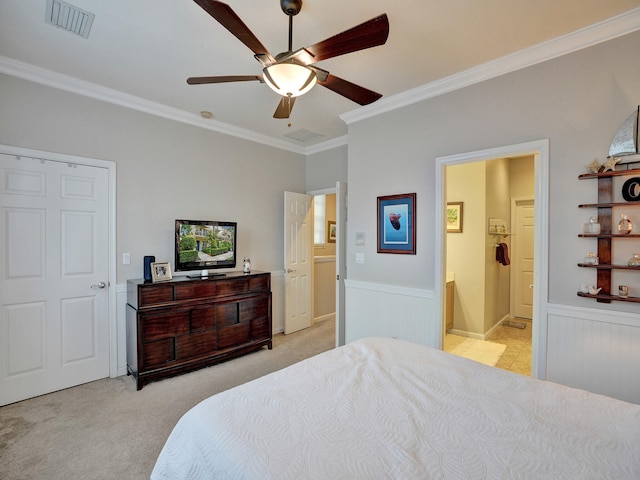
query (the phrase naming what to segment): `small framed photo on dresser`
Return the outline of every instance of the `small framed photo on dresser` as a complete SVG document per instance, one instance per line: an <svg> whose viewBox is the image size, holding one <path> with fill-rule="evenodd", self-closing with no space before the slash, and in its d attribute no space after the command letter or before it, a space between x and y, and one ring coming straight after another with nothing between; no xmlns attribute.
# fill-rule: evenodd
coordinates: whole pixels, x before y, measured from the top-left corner
<svg viewBox="0 0 640 480"><path fill-rule="evenodd" d="M167 281L172 279L171 267L169 262L155 262L151 264L152 281L155 282Z"/></svg>

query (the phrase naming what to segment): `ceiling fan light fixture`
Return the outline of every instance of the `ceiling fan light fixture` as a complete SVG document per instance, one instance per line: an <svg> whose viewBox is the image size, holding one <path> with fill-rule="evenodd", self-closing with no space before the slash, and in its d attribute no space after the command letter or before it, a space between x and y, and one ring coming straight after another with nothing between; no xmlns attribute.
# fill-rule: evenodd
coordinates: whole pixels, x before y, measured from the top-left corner
<svg viewBox="0 0 640 480"><path fill-rule="evenodd" d="M296 97L304 94L311 90L316 83L316 76L315 71L305 66L295 63L276 63L263 69L265 83L274 91L282 96L287 96Z"/></svg>

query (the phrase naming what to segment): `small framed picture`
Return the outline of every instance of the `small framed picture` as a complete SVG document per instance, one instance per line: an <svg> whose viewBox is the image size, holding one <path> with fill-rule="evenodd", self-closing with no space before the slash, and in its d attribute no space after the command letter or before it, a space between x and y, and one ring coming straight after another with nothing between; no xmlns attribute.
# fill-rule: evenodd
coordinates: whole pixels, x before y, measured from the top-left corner
<svg viewBox="0 0 640 480"><path fill-rule="evenodd" d="M416 254L416 193L405 194L395 195L377 197L377 253L405 254Z"/></svg>
<svg viewBox="0 0 640 480"><path fill-rule="evenodd" d="M446 209L446 229L447 233L462 233L463 222L463 202L448 202Z"/></svg>
<svg viewBox="0 0 640 480"><path fill-rule="evenodd" d="M334 221L328 221L327 230L327 236L328 240L326 241L329 243L335 243L336 241L336 237L337 231L336 222Z"/></svg>
<svg viewBox="0 0 640 480"><path fill-rule="evenodd" d="M169 262L155 262L151 264L152 281L154 282L167 281L172 279L171 267Z"/></svg>

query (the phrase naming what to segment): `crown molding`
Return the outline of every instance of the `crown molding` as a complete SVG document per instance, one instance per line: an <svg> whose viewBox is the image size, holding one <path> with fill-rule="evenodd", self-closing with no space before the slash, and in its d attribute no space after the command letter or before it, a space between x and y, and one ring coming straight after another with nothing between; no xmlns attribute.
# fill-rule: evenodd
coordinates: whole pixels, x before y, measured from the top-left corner
<svg viewBox="0 0 640 480"><path fill-rule="evenodd" d="M258 143L304 155L306 151L305 147L300 146L246 129L237 127L212 119L203 119L198 115L151 101L69 76L6 57L0 55L0 72L12 76L76 94L99 100L149 114L232 136Z"/></svg>
<svg viewBox="0 0 640 480"><path fill-rule="evenodd" d="M407 106L530 66L633 32L640 29L640 7L569 34L517 52L470 69L389 97L385 97L374 103L340 115L343 121L349 124ZM138 111L280 149L303 155L312 154L349 144L347 135L308 146L297 145L249 130L237 127L212 119L203 119L198 115L101 86L0 55L0 72L12 76Z"/></svg>
<svg viewBox="0 0 640 480"><path fill-rule="evenodd" d="M640 7L639 7L574 32L513 53L498 59L392 96L385 97L374 103L340 115L340 118L348 124L356 122L404 107L484 81L583 49L636 31L640 29Z"/></svg>

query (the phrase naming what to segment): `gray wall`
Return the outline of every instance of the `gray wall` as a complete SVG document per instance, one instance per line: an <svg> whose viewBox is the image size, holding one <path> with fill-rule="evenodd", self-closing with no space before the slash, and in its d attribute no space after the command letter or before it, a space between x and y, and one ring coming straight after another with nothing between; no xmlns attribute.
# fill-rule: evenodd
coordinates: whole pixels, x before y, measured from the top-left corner
<svg viewBox="0 0 640 480"><path fill-rule="evenodd" d="M595 276L576 266L586 251L594 248L590 241L576 237L589 214L577 208L578 203L596 202L596 183L576 179L595 157L604 162L614 133L640 102L640 62L636 59L640 48L640 31L620 38L444 95L349 125L348 200L350 222L347 246L349 279L428 289L434 289L435 158L548 138L550 143L549 301L557 303L638 312L638 305L620 302L604 305L575 295L580 283ZM376 254L376 196L417 192L417 252L416 256ZM365 232L369 240L365 247L355 247L355 232ZM357 251L365 253L365 264L356 264L354 258ZM640 282L636 275L635 286L640 289ZM640 213L634 211L635 218L640 221Z"/></svg>
<svg viewBox="0 0 640 480"><path fill-rule="evenodd" d="M181 218L237 221L239 225L238 236L238 257L251 256L253 269L269 271L281 269L283 260L283 190L305 192L305 160L304 156L149 115L0 74L0 144L115 161L117 165L117 282L143 277L143 255L155 255L158 261L169 260L173 266L174 219ZM131 265L121 265L122 252L131 252Z"/></svg>
<svg viewBox="0 0 640 480"><path fill-rule="evenodd" d="M346 145L328 150L308 155L305 162L306 167L305 178L307 191L321 190L335 187L337 181L347 182L347 158L348 150Z"/></svg>

